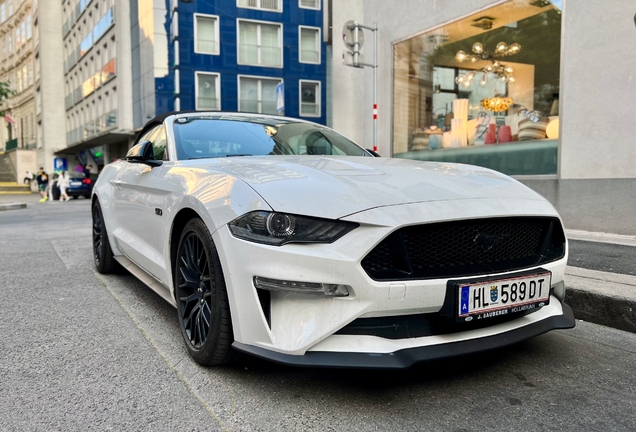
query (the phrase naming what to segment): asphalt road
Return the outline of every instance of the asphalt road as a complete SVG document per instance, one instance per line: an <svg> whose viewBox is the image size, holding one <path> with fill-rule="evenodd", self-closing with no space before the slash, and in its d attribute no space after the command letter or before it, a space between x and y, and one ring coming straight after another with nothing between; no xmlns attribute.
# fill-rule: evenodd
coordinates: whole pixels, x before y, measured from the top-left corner
<svg viewBox="0 0 636 432"><path fill-rule="evenodd" d="M102 276L93 271L90 242L90 209L87 200L33 204L28 209L0 212L0 306L0 430L15 431L42 430L149 430L158 431L221 430L338 430L438 430L443 431L524 430L634 430L636 423L636 335L578 321L575 330L553 332L509 348L449 361L426 363L402 372L352 371L289 368L250 358L226 368L202 368L189 359L181 338L174 309L130 275Z"/></svg>

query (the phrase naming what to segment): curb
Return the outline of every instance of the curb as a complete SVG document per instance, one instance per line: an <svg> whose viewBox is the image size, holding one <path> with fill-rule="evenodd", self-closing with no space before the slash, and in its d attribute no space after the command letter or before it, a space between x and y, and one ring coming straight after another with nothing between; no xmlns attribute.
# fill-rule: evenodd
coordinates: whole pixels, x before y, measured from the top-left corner
<svg viewBox="0 0 636 432"><path fill-rule="evenodd" d="M571 306L576 319L582 320L630 332L636 333L636 276L609 273L568 266L566 270L566 284L567 288L565 302Z"/></svg>
<svg viewBox="0 0 636 432"><path fill-rule="evenodd" d="M587 231L566 229L566 235L569 240L579 240L593 242L631 246L636 247L636 235L627 235Z"/></svg>
<svg viewBox="0 0 636 432"><path fill-rule="evenodd" d="M0 204L0 211L20 209L28 207L26 203L7 203L5 204Z"/></svg>

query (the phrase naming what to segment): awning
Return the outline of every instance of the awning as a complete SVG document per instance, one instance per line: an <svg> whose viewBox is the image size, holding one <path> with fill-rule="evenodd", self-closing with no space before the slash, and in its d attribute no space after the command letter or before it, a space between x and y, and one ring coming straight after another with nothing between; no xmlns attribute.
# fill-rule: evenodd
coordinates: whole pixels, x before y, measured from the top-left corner
<svg viewBox="0 0 636 432"><path fill-rule="evenodd" d="M129 139L135 137L136 133L132 132L116 131L110 131L92 137L87 140L76 143L62 149L60 149L54 152L55 155L64 155L75 154L83 150L84 150L103 145L109 145L123 142L127 143Z"/></svg>

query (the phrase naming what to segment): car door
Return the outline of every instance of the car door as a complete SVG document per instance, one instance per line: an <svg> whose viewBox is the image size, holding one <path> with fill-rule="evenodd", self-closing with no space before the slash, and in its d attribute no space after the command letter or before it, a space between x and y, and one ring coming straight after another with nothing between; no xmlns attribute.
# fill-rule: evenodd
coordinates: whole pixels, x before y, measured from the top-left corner
<svg viewBox="0 0 636 432"><path fill-rule="evenodd" d="M122 252L133 262L162 282L167 278L166 264L163 253L165 241L165 227L163 214L166 197L170 192L163 180L166 172L170 169L165 165L153 168L143 163L131 163L127 162L115 180L114 208L119 228L115 234ZM164 126L159 126L143 136L138 142L146 140L152 142L155 150L155 159L163 159L166 146L166 135Z"/></svg>

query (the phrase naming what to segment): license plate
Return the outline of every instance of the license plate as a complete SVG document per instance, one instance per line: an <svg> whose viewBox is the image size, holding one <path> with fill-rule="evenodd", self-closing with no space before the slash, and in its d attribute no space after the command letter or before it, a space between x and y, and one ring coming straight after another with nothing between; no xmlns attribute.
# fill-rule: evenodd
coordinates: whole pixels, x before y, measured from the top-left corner
<svg viewBox="0 0 636 432"><path fill-rule="evenodd" d="M70 185L73 186L81 186L81 182L70 182Z"/></svg>
<svg viewBox="0 0 636 432"><path fill-rule="evenodd" d="M508 315L512 313L533 310L549 304L551 281L551 271L542 271L538 273L510 278L485 280L469 283L461 282L457 284L458 290L458 321L464 322L476 319L484 319Z"/></svg>

